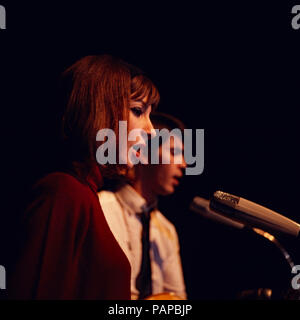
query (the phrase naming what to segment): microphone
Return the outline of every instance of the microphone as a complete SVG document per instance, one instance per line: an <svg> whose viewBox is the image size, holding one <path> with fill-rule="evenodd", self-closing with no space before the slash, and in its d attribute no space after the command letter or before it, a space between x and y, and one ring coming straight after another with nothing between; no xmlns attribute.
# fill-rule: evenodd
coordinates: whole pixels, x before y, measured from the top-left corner
<svg viewBox="0 0 300 320"><path fill-rule="evenodd" d="M265 238L276 245L283 255L290 267L293 268L295 264L294 263L291 257L287 251L277 239L271 234L259 228L255 227L249 223L246 224L241 222L242 219L239 221L234 220L217 212L210 207L215 207L214 199L210 201L201 197L196 196L190 205L190 209L195 212L201 214L205 218L207 218L216 222L224 224L234 228L248 230L253 232ZM297 224L290 220L296 228ZM265 209L270 211L272 210L262 207ZM254 203L252 203L256 206L260 206ZM282 216L285 220L286 218Z"/></svg>
<svg viewBox="0 0 300 320"><path fill-rule="evenodd" d="M283 233L296 237L298 237L300 229L300 225L299 224L276 212L246 199L220 191L216 191L213 196L212 200L210 202L210 208L225 217L253 228L260 228Z"/></svg>
<svg viewBox="0 0 300 320"><path fill-rule="evenodd" d="M244 229L245 225L239 222L235 221L216 212L212 209L210 209L210 201L204 198L196 196L193 200L190 205L190 210L199 214L203 216L203 217L228 226L239 229Z"/></svg>

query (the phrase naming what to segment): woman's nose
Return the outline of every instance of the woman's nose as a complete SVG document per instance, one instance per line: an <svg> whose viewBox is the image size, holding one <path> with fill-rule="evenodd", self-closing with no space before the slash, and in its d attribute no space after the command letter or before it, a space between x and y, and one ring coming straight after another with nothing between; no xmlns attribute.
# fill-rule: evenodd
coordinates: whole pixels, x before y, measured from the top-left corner
<svg viewBox="0 0 300 320"><path fill-rule="evenodd" d="M182 155L182 161L180 165L181 168L184 169L187 167L187 164L184 157L184 152Z"/></svg>
<svg viewBox="0 0 300 320"><path fill-rule="evenodd" d="M154 128L150 119L151 118L148 118L145 126L144 129L149 137L152 138L154 138L156 136L156 132Z"/></svg>

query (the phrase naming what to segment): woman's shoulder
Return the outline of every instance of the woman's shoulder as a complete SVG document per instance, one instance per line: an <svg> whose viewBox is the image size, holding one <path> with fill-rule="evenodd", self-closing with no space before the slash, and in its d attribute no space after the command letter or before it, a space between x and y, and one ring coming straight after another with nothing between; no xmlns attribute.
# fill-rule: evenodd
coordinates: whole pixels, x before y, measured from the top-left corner
<svg viewBox="0 0 300 320"><path fill-rule="evenodd" d="M70 218L73 220L73 224L77 225L81 221L85 221L84 224L87 225L90 218L100 210L99 200L97 196L88 185L79 180L71 174L63 172L53 172L40 179L34 186L29 194L25 212L25 217L32 219L40 219L60 221L60 223L68 222Z"/></svg>
<svg viewBox="0 0 300 320"><path fill-rule="evenodd" d="M93 196L93 192L87 184L79 180L76 176L66 172L54 172L48 174L37 181L33 188L33 191L47 195L49 197L53 197L53 196L57 197L61 196L65 199L71 197L75 202L81 199L85 199Z"/></svg>

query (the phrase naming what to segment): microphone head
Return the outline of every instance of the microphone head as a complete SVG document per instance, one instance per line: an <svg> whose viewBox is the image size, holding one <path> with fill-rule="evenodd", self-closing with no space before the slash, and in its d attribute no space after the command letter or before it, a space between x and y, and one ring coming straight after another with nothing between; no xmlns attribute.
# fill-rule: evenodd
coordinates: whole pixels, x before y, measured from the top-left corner
<svg viewBox="0 0 300 320"><path fill-rule="evenodd" d="M240 197L227 193L220 191L216 191L213 196L213 199L225 205L229 206L233 208L236 208L240 200Z"/></svg>
<svg viewBox="0 0 300 320"><path fill-rule="evenodd" d="M212 220L219 223L224 224L231 227L239 229L243 229L245 225L239 222L235 221L216 212L210 208L210 201L204 198L196 196L193 200L190 205L190 209L194 212L195 212L203 216L204 218Z"/></svg>
<svg viewBox="0 0 300 320"><path fill-rule="evenodd" d="M278 213L260 205L246 199L220 191L216 191L210 203L210 208L220 214L244 224L252 228L261 228L264 230L279 232L288 234L297 237L300 231L300 225L297 223Z"/></svg>

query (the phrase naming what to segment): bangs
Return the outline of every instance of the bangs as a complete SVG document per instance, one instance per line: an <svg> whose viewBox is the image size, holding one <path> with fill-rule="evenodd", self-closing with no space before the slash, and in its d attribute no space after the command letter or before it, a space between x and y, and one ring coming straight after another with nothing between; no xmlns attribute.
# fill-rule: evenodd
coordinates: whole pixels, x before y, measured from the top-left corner
<svg viewBox="0 0 300 320"><path fill-rule="evenodd" d="M152 105L154 111L159 103L160 97L158 90L151 80L146 77L146 76L142 75L138 75L133 78L131 82L131 99L136 100L142 100L145 98L147 99L146 102L147 105Z"/></svg>

